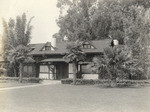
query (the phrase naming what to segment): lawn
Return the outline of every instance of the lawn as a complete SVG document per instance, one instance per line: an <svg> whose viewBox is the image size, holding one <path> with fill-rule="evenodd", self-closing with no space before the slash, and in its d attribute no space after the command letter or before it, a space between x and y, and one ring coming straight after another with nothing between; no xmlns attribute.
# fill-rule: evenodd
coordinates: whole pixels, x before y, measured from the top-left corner
<svg viewBox="0 0 150 112"><path fill-rule="evenodd" d="M31 85L36 84L36 83L20 83L17 81L4 81L6 80L2 81L1 79L0 84L0 88L14 87L23 86ZM37 84L38 84L39 83L37 83Z"/></svg>
<svg viewBox="0 0 150 112"><path fill-rule="evenodd" d="M104 88L97 86L76 86L70 85L54 84L52 85L46 85L34 87L23 88L11 90L8 90L0 91L0 112L149 112L150 108L150 97L149 95L150 91L150 87L134 88Z"/></svg>

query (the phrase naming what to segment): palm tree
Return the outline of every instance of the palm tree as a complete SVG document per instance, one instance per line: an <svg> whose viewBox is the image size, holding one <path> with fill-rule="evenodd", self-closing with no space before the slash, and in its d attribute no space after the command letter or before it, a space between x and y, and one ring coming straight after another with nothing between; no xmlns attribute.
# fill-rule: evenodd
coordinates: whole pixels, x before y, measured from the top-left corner
<svg viewBox="0 0 150 112"><path fill-rule="evenodd" d="M17 47L21 45L26 46L30 43L32 30L33 26L32 27L31 22L34 17L31 17L29 21L27 21L26 16L25 12L24 14L23 12L22 16L17 16L16 19L14 19L10 18L8 24L3 18L3 25L4 31L2 37L2 43L3 43L2 47L3 57L5 61L10 61L11 63L12 64L8 64L7 70L11 73L13 73L14 71L15 76L18 76L18 70L19 72L18 68L19 69L18 61L14 60L13 58L11 59L7 56L14 53L12 52L15 52ZM7 60L8 59L10 60Z"/></svg>
<svg viewBox="0 0 150 112"><path fill-rule="evenodd" d="M23 45L18 45L17 47L10 50L8 54L8 59L10 63L17 63L15 62L19 63L19 82L21 83L22 82L23 68L23 63L26 59L27 61L28 55L27 54L29 51L29 47L27 47Z"/></svg>
<svg viewBox="0 0 150 112"><path fill-rule="evenodd" d="M116 79L120 77L120 75L124 74L127 75L132 74L136 69L133 65L135 64L136 60L132 59L132 54L130 50L125 46L114 46L116 47L111 48L113 47L109 47L105 49L104 48L104 53L103 57L95 57L93 58L93 62L91 62L95 64L90 64L90 68L93 70L99 70L99 73L102 73L102 71L104 68L107 72L108 76L110 80L110 86L112 87L116 86Z"/></svg>
<svg viewBox="0 0 150 112"><path fill-rule="evenodd" d="M73 72L73 85L77 84L76 83L76 79L77 67L79 61L84 61L85 59L85 53L81 50L80 45L80 43L78 42L74 42L76 43L71 43L67 45L68 53L64 56L64 60L65 58L67 62L72 62Z"/></svg>

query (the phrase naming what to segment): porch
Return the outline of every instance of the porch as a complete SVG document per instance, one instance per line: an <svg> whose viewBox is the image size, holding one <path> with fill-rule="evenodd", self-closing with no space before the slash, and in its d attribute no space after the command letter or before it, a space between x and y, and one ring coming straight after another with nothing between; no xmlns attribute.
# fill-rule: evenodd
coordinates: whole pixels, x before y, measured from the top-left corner
<svg viewBox="0 0 150 112"><path fill-rule="evenodd" d="M72 63L66 63L64 59L60 58L54 58L56 59L52 58L54 59L46 59L42 60L38 63L36 63L33 67L33 63L32 65L24 66L24 71L29 72L29 74L33 74L34 73L36 77L38 77L42 79L49 80L59 80L67 78L73 78L73 72ZM77 67L77 78L88 79L98 79L98 74L95 74L90 71L87 67L87 65L91 62L79 62L78 66Z"/></svg>
<svg viewBox="0 0 150 112"><path fill-rule="evenodd" d="M40 60L39 69L39 78L43 79L52 80L59 80L64 78L68 78L68 64L64 61L66 60L61 59L57 58L59 59L45 59L41 61Z"/></svg>

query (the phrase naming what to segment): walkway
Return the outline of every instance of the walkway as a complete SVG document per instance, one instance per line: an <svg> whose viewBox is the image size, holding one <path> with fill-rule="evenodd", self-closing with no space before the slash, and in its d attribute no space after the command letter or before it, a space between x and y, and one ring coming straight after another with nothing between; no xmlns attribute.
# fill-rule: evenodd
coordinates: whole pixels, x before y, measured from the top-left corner
<svg viewBox="0 0 150 112"><path fill-rule="evenodd" d="M26 85L20 85L22 86L18 85L20 86L6 87L0 88L0 91L4 90L8 90L17 89L24 88L35 87L40 86L49 85L60 84L61 83L60 80L44 80L39 84L35 84L37 83L33 84L29 85L30 84Z"/></svg>

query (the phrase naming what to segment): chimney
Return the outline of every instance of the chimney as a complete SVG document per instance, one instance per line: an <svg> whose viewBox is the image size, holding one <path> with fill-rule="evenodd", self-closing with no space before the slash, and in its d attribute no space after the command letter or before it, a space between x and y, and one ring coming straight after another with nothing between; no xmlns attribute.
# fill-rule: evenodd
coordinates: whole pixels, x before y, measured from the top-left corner
<svg viewBox="0 0 150 112"><path fill-rule="evenodd" d="M53 36L53 40L54 38L53 43L53 47L57 47L57 43L60 43L62 39L61 39L59 34L57 33L56 32Z"/></svg>
<svg viewBox="0 0 150 112"><path fill-rule="evenodd" d="M57 44L62 42L64 40L60 37L53 37L54 41L53 42L53 47L57 47Z"/></svg>
<svg viewBox="0 0 150 112"><path fill-rule="evenodd" d="M56 38L54 38L53 43L53 47L56 47Z"/></svg>

